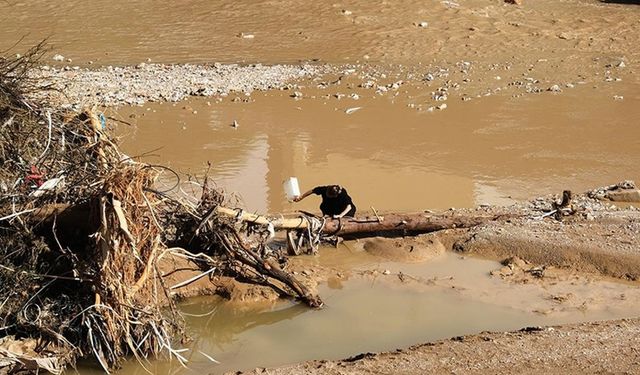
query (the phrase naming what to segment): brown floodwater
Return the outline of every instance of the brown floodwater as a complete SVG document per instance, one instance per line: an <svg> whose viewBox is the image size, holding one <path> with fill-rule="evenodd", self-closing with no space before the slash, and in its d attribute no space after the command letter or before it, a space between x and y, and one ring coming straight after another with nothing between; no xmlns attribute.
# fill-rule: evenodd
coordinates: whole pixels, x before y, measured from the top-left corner
<svg viewBox="0 0 640 375"><path fill-rule="evenodd" d="M0 0L0 52L20 43L14 54L47 37L54 51L72 60L74 64L135 64L144 61L171 63L198 62L251 62L276 63L315 59L330 62L365 60L395 63L466 59L499 61L507 59L526 60L544 58L564 63L553 69L568 72L578 72L592 56L622 56L637 61L639 51L635 47L639 34L640 6L609 4L596 0L528 0L524 6L505 5L502 1L476 0L451 1L431 0L376 1L358 0L335 1L271 0L194 0L174 2L111 0L82 1L78 0Z"/></svg>
<svg viewBox="0 0 640 375"><path fill-rule="evenodd" d="M272 304L239 305L210 298L193 298L179 306L185 316L193 342L188 344L189 351L182 354L189 359L188 369L183 368L175 361L153 361L144 365L153 374L211 374L269 366L276 366L311 359L338 359L361 353L390 350L418 343L484 331L514 330L533 325L547 325L628 317L637 313L640 290L637 286L577 277L569 277L544 286L536 283L513 285L489 275L489 271L499 268L501 264L491 261L460 257L449 252L427 263L415 264L389 263L377 257L342 246L338 248L322 248L318 257L303 258L302 263L351 267L350 273L357 273L357 269L378 271L375 275L347 277L321 285L320 292L327 306L320 310L309 309L299 304L280 302ZM134 360L127 362L119 374L142 375L148 372ZM84 366L79 369L82 374L99 373L97 369ZM404 283L396 276L401 272L405 277ZM220 362L214 364L208 357Z"/></svg>
<svg viewBox="0 0 640 375"><path fill-rule="evenodd" d="M640 179L640 110L638 93L628 92L629 100L615 101L598 90L578 87L561 95L545 93L521 97L491 96L466 102L450 102L447 110L430 112L408 107L405 102L418 100L415 95L381 97L361 92L360 100L326 98L327 90L305 89L305 99L295 100L285 91L251 94L247 103L232 100L195 99L176 104L159 104L122 108L116 114L135 125L118 127L124 149L130 156L143 155L143 161L168 165L177 171L201 175L210 161L210 171L218 185L238 194L246 209L263 213L276 213L298 209L318 211L319 200L311 197L297 204L287 203L281 186L286 177L297 176L303 191L317 185L337 183L345 186L360 209L367 210L371 207L384 211L413 211L454 207L471 207L481 204L503 204L569 189L578 192L627 179ZM355 112L346 115L345 108L362 107ZM235 119L239 127L231 127Z"/></svg>

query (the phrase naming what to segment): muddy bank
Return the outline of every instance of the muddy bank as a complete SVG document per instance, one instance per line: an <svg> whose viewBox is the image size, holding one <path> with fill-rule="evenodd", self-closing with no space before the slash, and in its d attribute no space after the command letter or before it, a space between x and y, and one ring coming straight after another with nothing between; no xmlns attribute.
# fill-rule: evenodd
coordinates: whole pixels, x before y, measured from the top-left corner
<svg viewBox="0 0 640 375"><path fill-rule="evenodd" d="M625 319L616 321L599 322L553 327L533 327L513 332L487 332L475 335L463 336L378 354L366 353L338 361L312 361L280 368L257 369L242 374L387 374L462 373L524 374L554 373L559 371L573 373L634 373L640 370L640 353L637 348L637 337L640 332L640 319Z"/></svg>

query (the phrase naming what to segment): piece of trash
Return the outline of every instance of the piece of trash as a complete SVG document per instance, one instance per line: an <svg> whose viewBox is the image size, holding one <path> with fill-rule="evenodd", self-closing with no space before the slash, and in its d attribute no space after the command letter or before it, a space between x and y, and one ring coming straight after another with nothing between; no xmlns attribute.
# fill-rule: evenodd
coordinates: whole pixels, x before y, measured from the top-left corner
<svg viewBox="0 0 640 375"><path fill-rule="evenodd" d="M36 185L38 187L42 186L44 182L43 180L44 176L44 173L39 170L36 166L32 165L30 168L30 172L26 175L25 180L26 183L32 183Z"/></svg>
<svg viewBox="0 0 640 375"><path fill-rule="evenodd" d="M253 34L249 34L241 33L237 36L243 39L254 39L255 37L255 35Z"/></svg>
<svg viewBox="0 0 640 375"><path fill-rule="evenodd" d="M33 196L38 197L39 197L45 193L45 192L53 190L64 181L64 176L60 176L62 177L53 178L45 182L36 190L32 193Z"/></svg>
<svg viewBox="0 0 640 375"><path fill-rule="evenodd" d="M416 26L424 28L428 27L428 22L424 21L417 23L415 23Z"/></svg>
<svg viewBox="0 0 640 375"><path fill-rule="evenodd" d="M233 123L230 125L234 128L238 128L239 124L236 120L233 120Z"/></svg>
<svg viewBox="0 0 640 375"><path fill-rule="evenodd" d="M99 113L99 117L98 115L101 124L101 128L102 130L106 130L107 126L106 123L106 119L103 113Z"/></svg>
<svg viewBox="0 0 640 375"><path fill-rule="evenodd" d="M349 108L345 110L346 115L347 114L351 114L361 109L363 107L351 107L353 108Z"/></svg>

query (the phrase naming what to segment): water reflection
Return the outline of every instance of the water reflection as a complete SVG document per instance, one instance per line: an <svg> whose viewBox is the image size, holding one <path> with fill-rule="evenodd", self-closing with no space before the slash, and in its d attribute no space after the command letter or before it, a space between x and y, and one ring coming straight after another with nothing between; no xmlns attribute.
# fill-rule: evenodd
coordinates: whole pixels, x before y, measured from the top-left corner
<svg viewBox="0 0 640 375"><path fill-rule="evenodd" d="M195 338L196 346L199 340L206 340L208 344L212 344L220 351L228 350L233 343L237 342L239 337L246 331L252 330L262 326L268 326L292 319L299 315L310 311L307 307L301 304L291 304L284 302L269 306L256 306L248 307L230 303L222 303L218 305L212 305L211 299L199 299L191 302L187 305L181 306L181 310L188 314L193 314L190 318L187 314L187 324L191 327L198 327L190 333ZM207 315L202 317L194 317L193 315Z"/></svg>
<svg viewBox="0 0 640 375"><path fill-rule="evenodd" d="M135 128L121 129L125 150L134 155L162 147L144 160L168 164L182 171L202 173L207 161L211 161L213 177L222 186L238 193L249 210L274 213L298 209L316 211L319 203L317 199L308 199L295 205L285 202L281 184L288 176L298 176L302 191L321 184L338 183L346 186L359 208L365 210L372 206L379 210L410 211L474 206L481 203L504 204L538 195L560 192L565 189L580 191L626 179L638 178L636 165L640 162L640 140L632 118L640 115L640 108L628 102L605 101L590 91L554 97L540 95L514 100L503 97L492 97L466 103L452 103L446 112L426 113L408 109L399 97L392 103L386 98L368 98L362 91L359 111L347 116L343 110L354 103L322 98L320 90L314 99L296 101L282 93L253 93L254 103L225 102L207 105L205 100L194 100L174 106L154 104L139 108L123 108L119 114L125 116L132 112L138 116ZM230 126L234 120L240 124L236 130Z"/></svg>

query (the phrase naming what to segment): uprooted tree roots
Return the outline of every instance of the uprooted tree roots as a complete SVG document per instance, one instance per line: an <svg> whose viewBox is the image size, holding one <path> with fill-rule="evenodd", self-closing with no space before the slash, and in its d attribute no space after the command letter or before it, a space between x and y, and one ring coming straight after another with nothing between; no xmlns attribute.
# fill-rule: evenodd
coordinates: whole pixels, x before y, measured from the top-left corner
<svg viewBox="0 0 640 375"><path fill-rule="evenodd" d="M96 358L106 371L116 367L124 357L132 355L140 359L166 354L183 362L187 361L175 347L184 337L183 322L171 296L172 287L166 284L157 262L168 254L181 254L201 267L203 276L219 273L227 273L274 287L283 294L297 296L313 307L323 303L283 269L283 259L265 245L266 235L250 225L215 215L215 207L225 202L225 196L205 181L199 185L202 192L198 203L154 189L162 169L137 162L123 154L106 131L110 121L97 111L89 109L70 113L29 101L24 97L28 90L44 90L28 78L28 70L45 51L40 44L21 57L0 60L0 367L10 366L16 369L44 369L57 374L80 358ZM34 342L28 353L14 353L1 344L10 339Z"/></svg>

